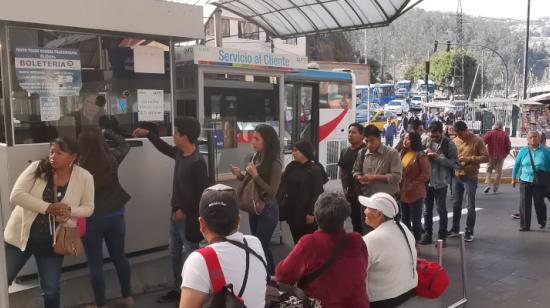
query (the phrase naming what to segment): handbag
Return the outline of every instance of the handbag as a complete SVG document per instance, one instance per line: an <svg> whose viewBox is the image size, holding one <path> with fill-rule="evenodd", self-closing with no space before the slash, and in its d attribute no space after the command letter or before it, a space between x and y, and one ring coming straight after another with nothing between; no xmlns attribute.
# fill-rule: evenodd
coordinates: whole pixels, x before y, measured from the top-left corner
<svg viewBox="0 0 550 308"><path fill-rule="evenodd" d="M531 165L533 169L534 175L533 185L545 187L547 188L550 187L550 172L548 172L540 170L536 170L536 169L531 151L528 149Z"/></svg>
<svg viewBox="0 0 550 308"><path fill-rule="evenodd" d="M239 204L240 209L249 213L249 214L253 214L258 215L262 214L266 206L266 201L262 198L261 193L253 179L252 178L247 182L246 182L244 187L240 196L240 200ZM253 156L251 160L253 163L255 155Z"/></svg>
<svg viewBox="0 0 550 308"><path fill-rule="evenodd" d="M55 228L54 237L54 251L56 254L78 256L82 254L84 250L83 244L81 238L81 232L79 227L70 227L62 224ZM54 202L58 202L57 193L57 186L54 180L53 186L54 198ZM55 225L55 219L54 221L54 227Z"/></svg>

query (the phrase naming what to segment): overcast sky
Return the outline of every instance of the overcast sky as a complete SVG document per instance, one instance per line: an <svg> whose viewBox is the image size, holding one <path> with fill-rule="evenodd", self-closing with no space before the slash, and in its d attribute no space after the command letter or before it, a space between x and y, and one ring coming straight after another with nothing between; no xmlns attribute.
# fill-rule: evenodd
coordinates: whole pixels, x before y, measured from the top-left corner
<svg viewBox="0 0 550 308"><path fill-rule="evenodd" d="M462 0L462 5L463 13L470 15L490 17L503 18L525 19L527 12L527 0ZM417 6L426 10L437 11L456 12L458 0L422 0L424 1ZM543 17L550 17L550 0L531 0L531 18L535 19Z"/></svg>

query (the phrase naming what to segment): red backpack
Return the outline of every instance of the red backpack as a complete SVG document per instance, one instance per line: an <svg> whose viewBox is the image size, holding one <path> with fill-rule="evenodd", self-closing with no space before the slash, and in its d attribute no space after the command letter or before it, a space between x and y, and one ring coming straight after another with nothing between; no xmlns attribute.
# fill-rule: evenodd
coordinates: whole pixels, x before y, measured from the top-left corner
<svg viewBox="0 0 550 308"><path fill-rule="evenodd" d="M418 258L417 263L418 285L416 289L416 294L421 297L431 299L435 299L440 297L444 293L447 288L449 284L449 278L447 273L445 269L436 262L431 262L427 260L422 258Z"/></svg>

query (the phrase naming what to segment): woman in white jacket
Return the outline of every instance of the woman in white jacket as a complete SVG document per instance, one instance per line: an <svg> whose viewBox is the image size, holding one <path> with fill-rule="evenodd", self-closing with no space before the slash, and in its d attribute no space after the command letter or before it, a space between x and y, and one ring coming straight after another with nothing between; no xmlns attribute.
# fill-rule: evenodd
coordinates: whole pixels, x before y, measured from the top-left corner
<svg viewBox="0 0 550 308"><path fill-rule="evenodd" d="M63 256L55 253L53 246L56 226L63 224L75 227L77 218L88 217L93 213L94 203L94 184L93 179L89 172L74 164L78 157L78 146L76 141L66 138L58 138L51 143L48 158L33 162L20 174L11 192L10 201L14 208L11 214L4 232L8 281L9 285L33 254L37 264L40 283L45 308L60 308L60 301L59 288ZM58 202L54 202L54 185L57 185L57 198Z"/></svg>

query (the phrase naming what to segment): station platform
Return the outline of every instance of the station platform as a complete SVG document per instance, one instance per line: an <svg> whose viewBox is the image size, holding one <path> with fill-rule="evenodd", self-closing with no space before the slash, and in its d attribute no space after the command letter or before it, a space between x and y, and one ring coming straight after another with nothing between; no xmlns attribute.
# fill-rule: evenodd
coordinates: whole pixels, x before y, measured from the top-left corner
<svg viewBox="0 0 550 308"><path fill-rule="evenodd" d="M480 184L477 196L477 218L474 242L466 244L467 282L468 307L547 307L550 300L550 269L549 265L550 247L550 229L539 229L533 216L532 232L519 232L519 221L511 218L510 214L517 211L519 203L519 191L504 183L499 194L483 193ZM135 296L136 308L164 307L176 307L176 303L164 304L156 304L156 298L168 289L171 283L170 264L167 254L160 253L148 260L144 259L132 268L136 290L140 293ZM414 298L401 307L422 308L448 307L462 297L462 289L460 267L459 239L449 239L444 252L444 266L448 272L451 280L449 288L442 298L435 300ZM78 279L72 279L62 284L62 298L64 303L77 300L81 303L91 299L90 287L85 274ZM282 223L283 244L273 240L272 249L277 262L283 259L291 249L292 242L288 226ZM34 303L40 303L39 292L36 287L28 290L18 292L9 297L12 307L41 307L18 304L29 302L22 300L31 296L35 298ZM112 298L118 294L118 283L111 265L106 265L108 293ZM431 246L421 246L420 257L436 260L436 248ZM326 191L338 191L341 184L335 180L326 184ZM248 232L247 214L243 214L242 231ZM86 307L81 305L63 305L67 307ZM348 220L345 227L350 231L351 225ZM465 225L465 214L460 222ZM439 229L436 222L433 231ZM448 210L452 207L448 199Z"/></svg>

